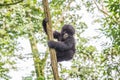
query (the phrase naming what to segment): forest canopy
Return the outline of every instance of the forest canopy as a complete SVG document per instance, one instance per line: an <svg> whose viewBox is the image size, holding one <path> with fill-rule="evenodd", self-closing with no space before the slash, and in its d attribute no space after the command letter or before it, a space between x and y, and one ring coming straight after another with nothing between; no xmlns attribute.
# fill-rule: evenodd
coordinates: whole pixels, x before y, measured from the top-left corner
<svg viewBox="0 0 120 80"><path fill-rule="evenodd" d="M76 34L74 35L76 43L76 52L72 60L58 63L58 70L59 76L61 80L120 80L120 0L48 0L49 4L51 18L52 24L52 29L60 31L64 24L69 24L74 26ZM47 37L43 31L42 25L42 21L45 17L43 5L41 0L1 0L0 3L0 80L36 80L34 79L41 80L52 80L54 77L52 71L51 65L50 56L47 44Z"/></svg>

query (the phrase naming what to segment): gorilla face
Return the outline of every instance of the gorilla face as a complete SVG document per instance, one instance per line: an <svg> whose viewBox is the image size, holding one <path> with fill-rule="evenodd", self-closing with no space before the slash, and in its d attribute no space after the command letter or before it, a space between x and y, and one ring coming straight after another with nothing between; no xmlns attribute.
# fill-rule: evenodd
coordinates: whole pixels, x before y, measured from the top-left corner
<svg viewBox="0 0 120 80"><path fill-rule="evenodd" d="M66 33L64 33L63 38L64 40L68 38L69 35Z"/></svg>

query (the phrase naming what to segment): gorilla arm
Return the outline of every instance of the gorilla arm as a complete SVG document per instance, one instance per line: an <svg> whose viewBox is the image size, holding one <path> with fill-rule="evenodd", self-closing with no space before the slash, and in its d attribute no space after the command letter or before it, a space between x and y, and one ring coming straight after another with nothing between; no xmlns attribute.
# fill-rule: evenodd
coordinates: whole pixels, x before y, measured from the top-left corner
<svg viewBox="0 0 120 80"><path fill-rule="evenodd" d="M69 40L65 42L57 41L59 42L53 41L48 41L48 46L51 48L53 48L59 51L64 51L69 50L73 47L74 43L74 38L73 40Z"/></svg>
<svg viewBox="0 0 120 80"><path fill-rule="evenodd" d="M59 40L61 34L59 32L55 31L53 33L54 38L58 40Z"/></svg>
<svg viewBox="0 0 120 80"><path fill-rule="evenodd" d="M44 18L46 19L43 19L42 24L44 30L47 35L48 35L46 27L47 27L48 18ZM59 39L59 37L61 34L59 32L55 31L53 33L53 37L57 39Z"/></svg>
<svg viewBox="0 0 120 80"><path fill-rule="evenodd" d="M44 30L46 34L48 34L47 31L46 27L47 27L48 18L44 18L46 19L43 19L42 24Z"/></svg>

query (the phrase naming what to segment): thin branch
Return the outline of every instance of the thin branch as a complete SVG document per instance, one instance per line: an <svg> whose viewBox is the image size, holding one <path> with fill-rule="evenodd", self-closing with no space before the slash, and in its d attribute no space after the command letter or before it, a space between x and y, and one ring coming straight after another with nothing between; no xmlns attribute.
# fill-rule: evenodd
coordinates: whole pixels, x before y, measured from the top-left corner
<svg viewBox="0 0 120 80"><path fill-rule="evenodd" d="M118 22L114 17L110 15L105 11L101 9L100 8L96 2L97 1L93 0L98 9L99 10L106 15L111 18L112 18L115 23L119 24L119 20Z"/></svg>
<svg viewBox="0 0 120 80"><path fill-rule="evenodd" d="M107 12L101 9L100 8L96 2L97 1L93 0L98 9L99 10L105 14L105 15L110 16Z"/></svg>
<svg viewBox="0 0 120 80"><path fill-rule="evenodd" d="M0 6L6 6L13 5L23 2L25 0L21 0L13 3L4 4L0 4Z"/></svg>

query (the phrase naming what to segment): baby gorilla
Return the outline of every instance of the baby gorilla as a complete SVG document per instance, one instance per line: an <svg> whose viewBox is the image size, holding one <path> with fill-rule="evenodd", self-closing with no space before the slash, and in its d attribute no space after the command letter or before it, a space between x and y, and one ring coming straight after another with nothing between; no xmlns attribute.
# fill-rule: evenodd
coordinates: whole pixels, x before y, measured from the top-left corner
<svg viewBox="0 0 120 80"><path fill-rule="evenodd" d="M64 25L62 28L61 32L54 31L53 34L54 38L58 40L59 41L50 41L52 40L48 41L48 46L51 48L55 49L57 57L57 62L66 61L71 60L72 59L75 52L75 40L73 36L75 33L75 29L70 25ZM49 34L47 32L46 25L47 21L48 23L48 18L45 18L42 23L44 31L47 33L45 34Z"/></svg>

